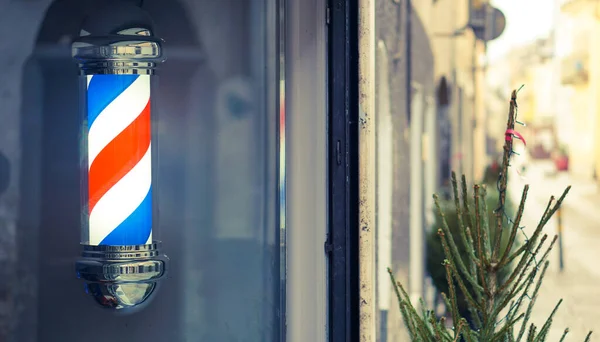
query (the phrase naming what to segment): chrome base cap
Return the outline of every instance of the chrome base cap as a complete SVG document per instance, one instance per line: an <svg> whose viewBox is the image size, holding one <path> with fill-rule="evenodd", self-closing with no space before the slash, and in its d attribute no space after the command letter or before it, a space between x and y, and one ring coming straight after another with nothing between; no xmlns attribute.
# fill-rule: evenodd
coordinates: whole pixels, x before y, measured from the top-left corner
<svg viewBox="0 0 600 342"><path fill-rule="evenodd" d="M101 246L83 245L82 258L77 261L76 266L77 277L85 281L85 291L93 297L95 301L103 307L126 313L137 311L151 301L152 296L158 286L160 280L166 273L168 258L159 252L160 242L156 241L151 244L130 246Z"/></svg>

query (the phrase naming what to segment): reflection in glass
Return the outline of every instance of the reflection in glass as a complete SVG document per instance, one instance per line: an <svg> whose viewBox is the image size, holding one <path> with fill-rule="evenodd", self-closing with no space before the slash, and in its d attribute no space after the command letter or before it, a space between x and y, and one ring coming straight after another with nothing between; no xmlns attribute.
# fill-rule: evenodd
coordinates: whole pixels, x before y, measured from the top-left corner
<svg viewBox="0 0 600 342"><path fill-rule="evenodd" d="M379 316L379 329L378 334L381 341L387 341L388 321L388 312L393 299L392 288L387 270L392 267L392 193L394 188L393 181L393 165L394 161L393 146L393 127L390 104L390 94L389 61L387 48L383 41L379 41L377 46L376 105L376 186L376 202L377 270L377 292Z"/></svg>
<svg viewBox="0 0 600 342"><path fill-rule="evenodd" d="M285 250L283 203L278 200L284 194L285 174L282 151L285 113L279 100L283 77L279 72L281 16L277 1L223 0L144 0L143 7L154 20L157 35L164 39L168 62L159 70L160 82L154 93L157 147L156 173L159 217L156 223L172 266L157 297L144 310L132 315L118 316L96 307L80 290L81 283L73 275L73 263L80 254L78 227L80 221L79 136L77 66L72 62L69 46L60 42L72 37L84 14L92 10L93 2L55 1L49 8L40 8L39 17L45 17L36 36L22 41L23 46L35 45L35 51L23 64L22 90L20 119L11 121L20 138L21 159L9 158L19 176L19 205L17 239L20 246L17 264L19 275L15 300L19 309L14 311L15 330L8 340L51 342L105 341L108 335L114 341L280 341L282 332L282 288L285 284L282 255Z"/></svg>
<svg viewBox="0 0 600 342"><path fill-rule="evenodd" d="M285 90L286 80L285 76L286 64L285 56L286 46L285 42L286 32L285 28L286 26L285 16L286 10L286 1L279 1L277 12L278 19L277 24L279 33L277 50L279 70L278 68L279 80L278 84L279 100L279 119L278 123L279 141L278 161L279 173L279 189L278 193L279 197L279 255L280 311L281 315L279 328L280 334L280 341L286 341L285 317L286 309L286 266L287 262L286 257L287 253L286 244L286 188L286 113Z"/></svg>

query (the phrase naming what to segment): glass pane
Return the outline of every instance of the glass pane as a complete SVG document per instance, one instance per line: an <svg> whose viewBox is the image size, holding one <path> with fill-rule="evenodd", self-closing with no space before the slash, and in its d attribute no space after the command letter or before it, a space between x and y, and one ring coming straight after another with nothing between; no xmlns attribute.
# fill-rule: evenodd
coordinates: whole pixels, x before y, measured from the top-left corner
<svg viewBox="0 0 600 342"><path fill-rule="evenodd" d="M167 61L160 66L158 82L152 82L153 117L157 150L152 172L157 174L157 183L152 185L160 214L153 219L162 241L162 251L169 256L168 273L150 304L138 313L122 315L100 307L84 292L82 280L76 279L74 263L81 256L80 235L80 131L78 67L71 57L70 44L79 34L79 26L86 15L109 1L86 2L63 0L44 8L17 1L0 6L0 13L33 13L18 20L27 22L27 27L40 27L39 32L21 33L18 39L0 40L0 44L15 62L0 64L0 72L7 77L3 91L18 95L2 98L0 141L0 279L0 341L145 341L280 341L285 280L281 266L285 239L281 239L280 210L280 178L286 176L279 159L280 83L279 1L221 0L144 0L142 6L155 23L155 35L163 39ZM17 22L1 19L0 30L7 33ZM22 72L11 72L15 65L23 65ZM35 45L32 55L22 53Z"/></svg>

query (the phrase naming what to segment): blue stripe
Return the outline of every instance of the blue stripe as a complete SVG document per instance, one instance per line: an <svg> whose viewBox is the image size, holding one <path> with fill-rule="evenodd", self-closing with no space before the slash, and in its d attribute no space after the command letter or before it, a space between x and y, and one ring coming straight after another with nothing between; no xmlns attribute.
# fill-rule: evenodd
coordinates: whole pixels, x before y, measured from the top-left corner
<svg viewBox="0 0 600 342"><path fill-rule="evenodd" d="M100 242L100 245L119 246L141 245L146 243L150 235L152 228L152 188L150 188L145 198L139 206L134 210L132 214Z"/></svg>
<svg viewBox="0 0 600 342"><path fill-rule="evenodd" d="M95 120L103 110L133 83L140 75L94 75L91 79L87 91L88 130Z"/></svg>

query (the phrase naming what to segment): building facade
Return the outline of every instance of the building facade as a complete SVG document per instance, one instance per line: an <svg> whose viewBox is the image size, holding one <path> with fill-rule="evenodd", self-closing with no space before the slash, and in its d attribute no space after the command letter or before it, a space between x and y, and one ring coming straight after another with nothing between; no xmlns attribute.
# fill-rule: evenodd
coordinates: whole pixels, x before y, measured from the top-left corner
<svg viewBox="0 0 600 342"><path fill-rule="evenodd" d="M406 337L386 271L389 266L415 299L422 296L432 306L436 297L425 270L425 236L433 222L431 195L447 186L451 168L477 181L486 162L482 46L468 26L471 1L345 0L194 1L190 0L47 0L0 2L0 32L11 32L0 39L0 104L0 279L0 340L24 342L118 340L205 341L406 341ZM152 157L153 188L157 194L152 235L161 240L169 259L167 276L151 302L140 312L122 316L96 307L73 270L85 239L86 210L81 133L86 122L79 111L84 79L71 55L71 44L83 34L82 23L92 23L113 33L115 23L138 24L140 10L151 19L151 33L164 40L166 60L158 70L159 82L152 81L152 145L157 154ZM91 20L101 13L113 13L97 21ZM123 6L135 12L111 10Z"/></svg>
<svg viewBox="0 0 600 342"><path fill-rule="evenodd" d="M596 98L599 90L599 80L597 56L599 51L595 36L598 31L598 11L595 4L582 1L570 1L562 0L558 4L560 10L559 17L560 29L563 33L560 44L561 68L560 67L561 81L565 94L569 101L569 110L567 114L571 130L568 134L569 169L572 175L579 178L590 180L596 176L598 171L598 141L598 130L597 126L599 109Z"/></svg>
<svg viewBox="0 0 600 342"><path fill-rule="evenodd" d="M483 94L483 42L479 41L468 27L471 1L398 1L377 1L374 20L376 48L375 57L376 80L375 84L377 125L375 130L377 148L376 187L377 238L378 324L380 331L377 341L404 341L408 338L404 330L400 313L394 309L395 299L386 269L391 266L397 278L406 285L413 299L423 297L430 306L434 304L436 295L425 269L425 238L433 224L434 214L432 194L442 192L449 187L450 170L465 173L469 181L478 180L487 161L485 146L485 112Z"/></svg>

